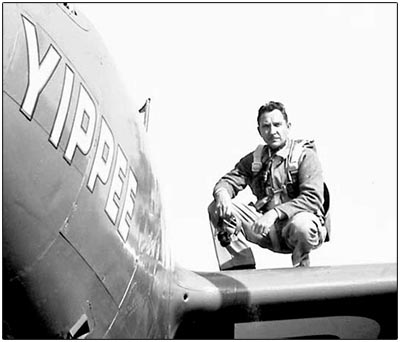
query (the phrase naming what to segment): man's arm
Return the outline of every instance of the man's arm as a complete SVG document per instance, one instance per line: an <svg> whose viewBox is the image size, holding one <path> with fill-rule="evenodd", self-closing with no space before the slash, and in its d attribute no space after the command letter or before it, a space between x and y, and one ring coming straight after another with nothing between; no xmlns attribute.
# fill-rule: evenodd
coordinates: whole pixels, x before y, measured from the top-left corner
<svg viewBox="0 0 400 342"><path fill-rule="evenodd" d="M253 161L252 152L243 158L236 164L234 169L223 176L216 184L214 188L213 194L215 199L218 192L225 191L229 194L230 198L234 198L238 193L238 192L243 190L248 184L252 175L251 167L252 159Z"/></svg>
<svg viewBox="0 0 400 342"><path fill-rule="evenodd" d="M247 186L249 179L249 170L248 172L249 162L251 166L250 155L248 155L241 159L236 165L234 169L226 174L219 180L214 188L213 194L216 204L216 212L218 216L226 218L230 217L232 214L232 204L231 199L236 196L238 192L242 190Z"/></svg>

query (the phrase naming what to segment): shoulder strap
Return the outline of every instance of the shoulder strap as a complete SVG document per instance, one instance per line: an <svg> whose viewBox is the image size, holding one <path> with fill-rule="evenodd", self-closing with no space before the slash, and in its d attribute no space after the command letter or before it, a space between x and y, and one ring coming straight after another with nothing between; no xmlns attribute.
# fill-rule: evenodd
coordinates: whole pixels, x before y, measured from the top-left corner
<svg viewBox="0 0 400 342"><path fill-rule="evenodd" d="M288 157L286 161L286 166L288 181L289 183L293 183L293 182L297 177L300 162L301 162L303 154L306 148L310 148L316 151L316 147L313 140L295 140L291 142L290 150ZM329 232L330 229L330 219L329 215L330 201L330 197L328 188L325 182L324 183L323 206L325 214L325 224ZM326 241L329 241L329 235L328 235Z"/></svg>
<svg viewBox="0 0 400 342"><path fill-rule="evenodd" d="M287 160L287 166L286 164L289 181L289 183L293 181L292 177L297 175L299 167L299 165L302 159L303 153L306 148L310 148L315 149L314 141L310 140L293 140L291 143L289 154Z"/></svg>
<svg viewBox="0 0 400 342"><path fill-rule="evenodd" d="M262 161L261 163L263 148L264 150L264 145L261 144L257 146L257 147L253 153L253 155L252 170L253 174L259 173L262 167Z"/></svg>

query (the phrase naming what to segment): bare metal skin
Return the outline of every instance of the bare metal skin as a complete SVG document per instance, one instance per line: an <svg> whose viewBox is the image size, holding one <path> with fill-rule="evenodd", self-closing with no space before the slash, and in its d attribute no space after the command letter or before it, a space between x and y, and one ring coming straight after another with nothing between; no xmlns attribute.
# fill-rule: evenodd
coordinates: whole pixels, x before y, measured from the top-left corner
<svg viewBox="0 0 400 342"><path fill-rule="evenodd" d="M290 331L290 336L336 336L362 338L368 337L396 338L397 330L396 307L396 265L337 266L302 270L293 269L198 273L178 268L171 260L165 240L166 231L158 183L147 155L144 128L123 88L108 54L98 35L82 13L71 11L61 4L8 4L3 7L3 320L3 338L34 339L81 337L97 339L200 338L229 338L249 335L249 326L243 324L262 321L276 325L276 320L295 322L297 329ZM332 325L349 320L355 324L345 325L341 331L331 329ZM295 319L321 318L313 325ZM269 329L252 327L267 338ZM283 338L289 329L283 327L277 331Z"/></svg>

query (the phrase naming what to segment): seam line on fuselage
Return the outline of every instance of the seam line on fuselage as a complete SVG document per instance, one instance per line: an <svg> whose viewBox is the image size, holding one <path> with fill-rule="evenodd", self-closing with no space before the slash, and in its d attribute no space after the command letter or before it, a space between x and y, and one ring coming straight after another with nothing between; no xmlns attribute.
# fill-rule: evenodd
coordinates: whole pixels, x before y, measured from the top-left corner
<svg viewBox="0 0 400 342"><path fill-rule="evenodd" d="M118 309L111 323L107 329L107 330L103 336L103 338L107 338L106 337L113 326L119 314L119 310Z"/></svg>
<svg viewBox="0 0 400 342"><path fill-rule="evenodd" d="M6 75L11 67L12 64L16 54L17 45L20 33L20 30L17 30L10 55L9 64L8 62L7 68L3 73L3 78L4 80L4 75ZM3 66L4 64L4 59L3 61Z"/></svg>
<svg viewBox="0 0 400 342"><path fill-rule="evenodd" d="M107 336L107 335L112 328L119 314L119 312L125 299L128 292L130 288L132 283L138 267L136 266L133 272L130 280L123 296L118 307L116 314L113 319L106 331L106 332L103 337Z"/></svg>
<svg viewBox="0 0 400 342"><path fill-rule="evenodd" d="M12 96L5 90L3 88L3 93L9 97L18 107L19 108L21 107L20 103ZM35 119L33 116L32 121L34 121L46 134L50 135L50 133L42 126L40 122ZM73 162L70 166L74 167L82 177L84 177L84 173L80 170L77 167ZM60 151L64 152L62 153L63 155L65 153L65 149L59 147Z"/></svg>
<svg viewBox="0 0 400 342"><path fill-rule="evenodd" d="M50 250L57 240L58 237L56 237L56 238L52 240L41 254L37 257L35 259L31 264L23 268L23 272L27 272L25 273L27 274L31 273L34 268L35 268L36 264L44 258ZM12 282L16 280L20 280L22 279L20 275L18 273L16 276L9 279L9 280L7 281Z"/></svg>
<svg viewBox="0 0 400 342"><path fill-rule="evenodd" d="M138 266L136 265L135 269L134 269L130 280L128 284L124 294L118 306L118 309L120 309L125 299L129 289L130 289L130 287L133 281L133 279L136 273Z"/></svg>
<svg viewBox="0 0 400 342"><path fill-rule="evenodd" d="M59 233L64 240L70 245L83 260L94 274L95 274L95 276L98 280L109 296L116 307L118 310L118 305L115 301L115 300L97 273L89 263L79 251L68 239L60 230Z"/></svg>

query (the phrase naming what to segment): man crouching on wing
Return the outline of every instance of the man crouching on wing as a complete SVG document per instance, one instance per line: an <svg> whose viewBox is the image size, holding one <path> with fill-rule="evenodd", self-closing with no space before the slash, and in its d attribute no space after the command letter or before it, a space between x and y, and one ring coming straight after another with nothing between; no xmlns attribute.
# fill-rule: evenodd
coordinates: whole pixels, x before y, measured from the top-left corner
<svg viewBox="0 0 400 342"><path fill-rule="evenodd" d="M210 220L218 232L222 232L228 227L238 226L235 221L240 223L240 231L247 240L278 253L292 253L292 266L310 266L309 252L329 240L329 225L327 221L328 200L323 197L327 195L327 189L324 184L321 166L313 142L305 140L290 140L289 135L291 125L284 107L281 103L272 101L259 108L257 120L258 124L258 132L266 144L258 146L256 150L248 154L237 163L234 169L222 177L216 184L213 192L214 200L209 207ZM232 201L239 191L243 190L248 184L258 201L254 204L246 205ZM237 239L243 239L240 234Z"/></svg>

